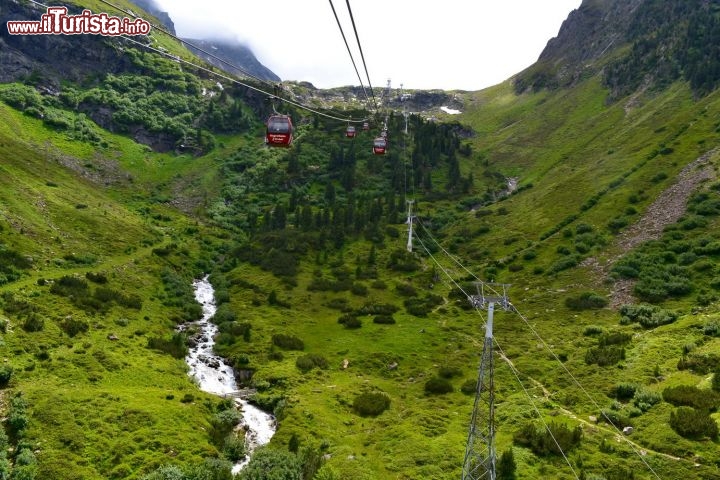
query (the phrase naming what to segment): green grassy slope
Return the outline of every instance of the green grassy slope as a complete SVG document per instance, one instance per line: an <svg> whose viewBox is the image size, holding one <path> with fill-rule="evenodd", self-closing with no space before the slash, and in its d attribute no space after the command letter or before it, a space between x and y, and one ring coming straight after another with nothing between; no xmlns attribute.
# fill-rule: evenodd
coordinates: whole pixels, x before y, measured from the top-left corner
<svg viewBox="0 0 720 480"><path fill-rule="evenodd" d="M152 201L153 194L142 187L155 168L128 170L112 159L116 154L126 162L139 147L119 137L106 136L118 149L96 152L82 144L69 142L42 123L2 105L0 137L2 223L0 231L1 248L28 260L24 267L4 270L2 292L4 334L1 347L7 365L14 369L9 389L2 392L3 406L17 393L23 396L31 413L25 437L32 440L39 462L39 478L132 478L170 461L197 462L217 452L206 433L216 400L199 392L187 376L185 362L147 348L148 338L169 336L178 310L161 304L166 293L159 275L167 267L183 275L193 271L197 250L192 236L178 237L191 223L173 209ZM104 288L141 299L141 306L130 307L111 302L99 310L81 307L70 298L51 293L51 285L70 275L83 278L88 272L104 278L106 282L90 285L89 292ZM159 257L153 251L179 244L187 252L187 258ZM69 320L85 326L87 332L67 333ZM29 318L42 324L41 331L25 331ZM144 153L149 163L158 164L165 157ZM176 172L181 160L168 159ZM179 402L187 394L195 401ZM137 174L134 185L126 180Z"/></svg>

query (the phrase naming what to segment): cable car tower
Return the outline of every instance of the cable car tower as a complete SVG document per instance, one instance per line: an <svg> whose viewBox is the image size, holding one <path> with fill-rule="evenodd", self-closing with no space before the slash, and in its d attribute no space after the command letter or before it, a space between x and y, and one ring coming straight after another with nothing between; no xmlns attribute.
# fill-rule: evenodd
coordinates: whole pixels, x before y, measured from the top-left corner
<svg viewBox="0 0 720 480"><path fill-rule="evenodd" d="M412 213L412 207L414 203L414 200L407 200L408 208L407 222L408 226L408 232L407 251L412 253L413 249L412 243L413 233L413 219L416 217Z"/></svg>
<svg viewBox="0 0 720 480"><path fill-rule="evenodd" d="M494 309L496 304L506 311L511 308L507 295L508 284L497 284L481 282L473 282L477 289L477 295L470 295L468 299L473 306L478 310L487 306L487 314L486 329L481 360L476 387L476 393L462 470L462 480L496 480L496 455L494 447L495 428L494 421L494 400L493 319Z"/></svg>

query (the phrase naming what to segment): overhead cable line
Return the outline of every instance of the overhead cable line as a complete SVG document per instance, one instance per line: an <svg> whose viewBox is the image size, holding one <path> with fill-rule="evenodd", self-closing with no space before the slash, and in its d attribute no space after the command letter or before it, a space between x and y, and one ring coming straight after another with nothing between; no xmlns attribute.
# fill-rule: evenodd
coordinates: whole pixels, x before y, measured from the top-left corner
<svg viewBox="0 0 720 480"><path fill-rule="evenodd" d="M369 87L372 95L375 106L376 113L378 109L377 99L376 101L375 97L374 92L371 82L363 52L361 44L354 19L349 0L346 0L346 3L355 35L360 53L365 72L368 82Z"/></svg>
<svg viewBox="0 0 720 480"><path fill-rule="evenodd" d="M213 70L183 59L167 52L135 40L127 35L119 35L124 39L157 53L174 61L182 63L215 76L240 85L273 98L277 98L284 102L323 117L343 122L354 123L361 123L369 119L354 120L351 118L346 118L340 117L323 112L302 103L275 95L264 90ZM35 0L28 0L32 3L47 9L49 6ZM129 13L103 0L99 0L122 12ZM182 40L161 29L158 30L171 36L182 42ZM241 71L243 69L231 64L227 64ZM275 85L266 81L260 81L274 87ZM135 14L135 18L143 18L136 16Z"/></svg>
<svg viewBox="0 0 720 480"><path fill-rule="evenodd" d="M149 22L153 28L182 43L194 49L203 53L227 66L237 70L246 76L251 78L257 81L268 85L272 87L274 83L258 77L239 66L233 64L220 57L189 42L181 38L164 28L151 22ZM143 19L140 17L130 10L126 10L106 0L99 0L100 2L109 6L116 10L132 16L137 19Z"/></svg>
<svg viewBox="0 0 720 480"><path fill-rule="evenodd" d="M344 42L352 63L357 76L365 98L367 102L369 102L369 98L356 64L348 43L341 24L333 4L332 0L329 0L329 2ZM377 111L377 103L375 107Z"/></svg>
<svg viewBox="0 0 720 480"><path fill-rule="evenodd" d="M508 364L515 377L532 406L538 417L572 472L576 480L580 480L572 465L549 426L526 388L520 378L519 372L506 355L498 343L497 338L493 337L493 342L503 356L507 359L505 363ZM463 293L468 301L472 298L457 282L438 261L430 251L420 237L416 231L416 237L427 254L448 278L452 283L457 288ZM477 305L472 304L481 319L484 326L486 322L482 311Z"/></svg>
<svg viewBox="0 0 720 480"><path fill-rule="evenodd" d="M603 417L614 429L618 433L621 438L624 438L627 444L645 465L655 478L660 479L658 475L645 459L641 452L637 450L632 442L626 437L615 423L610 419L602 408L569 370L534 328L530 324L526 317L519 311L515 305L511 303L511 309L519 316L534 335L551 354L555 360L559 363L564 371L572 380L575 385L581 390Z"/></svg>
<svg viewBox="0 0 720 480"><path fill-rule="evenodd" d="M122 36L127 40L142 46L148 49L177 61L184 63L193 67L253 90L275 98L278 98L284 102L297 107L324 117L344 122L355 123L363 122L366 119L354 120L350 118L344 118L335 116L319 111L308 106L285 98L278 97L261 89L245 83L233 78L214 71L210 69L176 57L169 54L158 49L142 43L127 36Z"/></svg>
<svg viewBox="0 0 720 480"><path fill-rule="evenodd" d="M602 416L628 445L652 474L659 480L659 476L649 464L641 453L629 439L627 439L618 426L610 419L597 402L589 393L545 341L522 313L517 308L514 304L510 303L511 310L519 316L534 336L540 341L544 348L548 350L553 357L572 381L583 393L590 401L597 410L600 411ZM424 224L418 219L419 224L423 230L443 252L449 258L474 278L480 280L477 276L467 268L454 256L449 253L432 235Z"/></svg>

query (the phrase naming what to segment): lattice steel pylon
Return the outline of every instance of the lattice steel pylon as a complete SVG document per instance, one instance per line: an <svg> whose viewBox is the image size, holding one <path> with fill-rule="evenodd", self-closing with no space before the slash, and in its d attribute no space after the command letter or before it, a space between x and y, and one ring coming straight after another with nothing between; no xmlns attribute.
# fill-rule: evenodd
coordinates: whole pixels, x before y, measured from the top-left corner
<svg viewBox="0 0 720 480"><path fill-rule="evenodd" d="M507 295L508 284L494 284L482 282L475 282L478 294L467 298L476 309L487 307L487 321L482 354L476 386L476 393L464 458L462 472L462 480L496 480L496 456L494 446L495 429L494 420L494 390L493 323L494 309L496 304L505 310L510 310L510 305Z"/></svg>

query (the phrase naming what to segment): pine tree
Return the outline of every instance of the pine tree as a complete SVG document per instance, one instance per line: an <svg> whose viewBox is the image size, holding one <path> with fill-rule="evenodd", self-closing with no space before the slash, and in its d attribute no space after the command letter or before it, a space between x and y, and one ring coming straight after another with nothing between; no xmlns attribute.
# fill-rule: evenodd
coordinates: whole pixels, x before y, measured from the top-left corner
<svg viewBox="0 0 720 480"><path fill-rule="evenodd" d="M326 201L329 205L333 205L335 201L336 197L336 193L334 185L330 180L326 185L325 190L324 197Z"/></svg>
<svg viewBox="0 0 720 480"><path fill-rule="evenodd" d="M288 450L293 453L297 453L298 452L300 443L297 434L293 433L288 443Z"/></svg>
<svg viewBox="0 0 720 480"><path fill-rule="evenodd" d="M376 256L375 245L371 245L370 251L368 256L367 263L369 265L375 265L376 261Z"/></svg>
<svg viewBox="0 0 720 480"><path fill-rule="evenodd" d="M502 453L500 460L497 466L497 480L516 480L516 465L513 452L512 447Z"/></svg>

